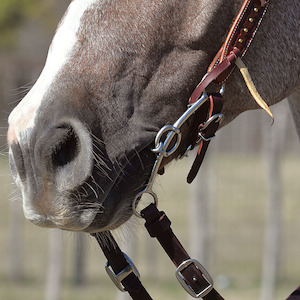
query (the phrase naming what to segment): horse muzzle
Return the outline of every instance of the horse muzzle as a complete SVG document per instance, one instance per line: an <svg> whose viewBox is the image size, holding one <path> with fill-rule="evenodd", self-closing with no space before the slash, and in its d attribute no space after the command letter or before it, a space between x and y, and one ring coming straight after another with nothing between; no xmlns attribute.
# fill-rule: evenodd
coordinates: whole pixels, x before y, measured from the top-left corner
<svg viewBox="0 0 300 300"><path fill-rule="evenodd" d="M37 225L45 227L57 227L69 230L82 230L90 225L94 219L100 205L90 205L82 202L83 197L78 194L74 194L78 186L81 186L91 175L93 167L92 140L87 128L80 121L72 119L63 119L54 126L47 126L48 129L40 131L35 128L29 128L18 132L16 128L11 124L8 135L9 145L9 154L10 168L15 181L22 193L24 213L26 218Z"/></svg>
<svg viewBox="0 0 300 300"><path fill-rule="evenodd" d="M86 231L90 232L106 230L118 227L132 216L132 202L138 192L147 184L155 158L150 146L142 147L142 151L133 150L122 156L113 160L107 155L104 143L94 134L90 132L87 125L78 119L72 118L60 118L60 121L38 122L39 126L30 127L20 131L13 125L19 123L11 121L8 134L10 167L14 180L22 192L23 208L25 217L36 225L44 227L52 227L74 231Z"/></svg>

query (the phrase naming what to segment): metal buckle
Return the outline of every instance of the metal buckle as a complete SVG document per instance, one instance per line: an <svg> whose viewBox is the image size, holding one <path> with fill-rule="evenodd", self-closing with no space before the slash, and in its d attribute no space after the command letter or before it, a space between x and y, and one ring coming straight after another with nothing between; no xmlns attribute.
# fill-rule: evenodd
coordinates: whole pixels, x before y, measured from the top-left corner
<svg viewBox="0 0 300 300"><path fill-rule="evenodd" d="M205 296L210 293L213 288L213 280L212 278L205 268L196 260L192 259L187 259L189 260L184 261L176 270L175 274L177 279L186 292L190 294L192 297L197 298L201 298ZM189 286L180 272L192 264L194 264L196 267L202 274L205 279L209 285L199 293L198 294L194 291L190 285Z"/></svg>
<svg viewBox="0 0 300 300"><path fill-rule="evenodd" d="M128 266L123 270L120 273L116 274L114 272L110 267L109 263L107 262L105 266L106 271L108 275L113 282L120 291L125 292L127 292L126 291L121 282L128 276L132 273L134 273L137 278L140 278L140 275L137 269L131 259L124 253L123 254L125 258L128 263Z"/></svg>
<svg viewBox="0 0 300 300"><path fill-rule="evenodd" d="M199 130L198 134L198 138L196 143L198 144L201 140L203 140L207 142L211 140L215 137L215 135L205 138L207 137L203 136L202 132L208 128L206 127L209 127L211 123L216 122L214 123L218 123L223 119L224 115L222 114L215 114L204 123Z"/></svg>

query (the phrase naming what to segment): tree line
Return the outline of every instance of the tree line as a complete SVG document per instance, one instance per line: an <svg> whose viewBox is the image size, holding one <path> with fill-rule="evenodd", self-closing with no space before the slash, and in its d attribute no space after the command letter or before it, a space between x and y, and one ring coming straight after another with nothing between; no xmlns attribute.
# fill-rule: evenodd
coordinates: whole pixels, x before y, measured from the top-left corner
<svg viewBox="0 0 300 300"><path fill-rule="evenodd" d="M58 22L70 1L68 0L1 0L0 3L0 97L0 151L6 150L6 141L7 119L9 113L17 103L21 100L33 83L38 77L44 63L48 47Z"/></svg>

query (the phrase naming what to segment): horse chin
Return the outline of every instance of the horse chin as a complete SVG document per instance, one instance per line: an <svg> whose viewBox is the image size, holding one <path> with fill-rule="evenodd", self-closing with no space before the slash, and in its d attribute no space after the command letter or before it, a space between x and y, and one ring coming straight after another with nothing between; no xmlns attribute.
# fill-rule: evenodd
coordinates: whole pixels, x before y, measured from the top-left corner
<svg viewBox="0 0 300 300"><path fill-rule="evenodd" d="M118 176L114 179L111 179L111 183L107 191L102 191L103 195L102 199L93 197L84 199L83 201L91 203L95 206L95 216L90 225L82 231L92 233L106 231L116 229L130 219L133 214L132 209L132 203L138 193L146 187L155 161L155 155L151 152L150 147L145 148L145 149L133 156L119 172ZM97 168L94 169L93 174L84 185L92 187L96 193L96 181L98 186L101 186L101 179L97 173Z"/></svg>

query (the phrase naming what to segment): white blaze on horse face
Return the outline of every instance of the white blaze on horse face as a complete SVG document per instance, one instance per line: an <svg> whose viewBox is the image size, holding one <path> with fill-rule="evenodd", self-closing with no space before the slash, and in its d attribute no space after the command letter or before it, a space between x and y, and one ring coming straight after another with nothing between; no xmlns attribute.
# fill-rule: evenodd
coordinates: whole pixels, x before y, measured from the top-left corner
<svg viewBox="0 0 300 300"><path fill-rule="evenodd" d="M9 123L8 140L9 144L17 142L21 132L34 127L36 113L41 104L43 99L52 83L59 72L68 61L75 46L77 41L77 33L80 27L81 19L84 14L97 0L74 0L70 5L64 17L61 22L50 46L45 66L40 76L34 86L26 96L12 112L9 117Z"/></svg>

